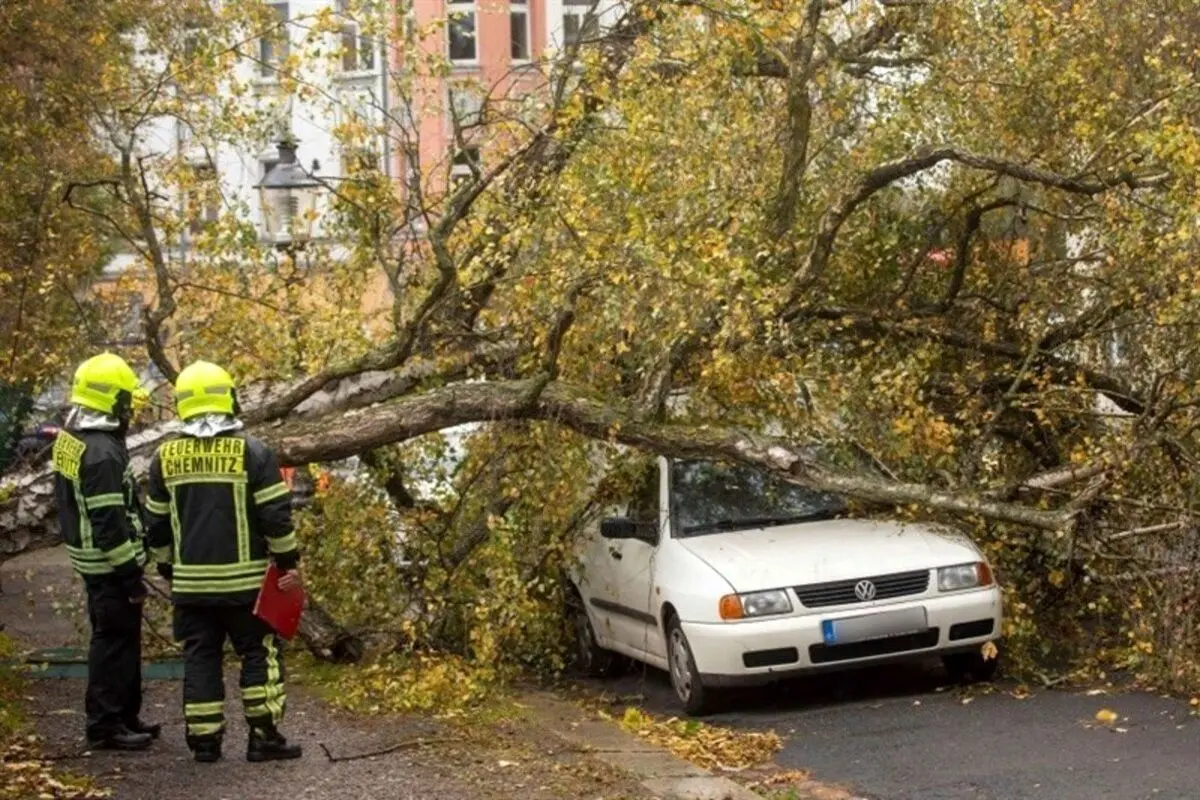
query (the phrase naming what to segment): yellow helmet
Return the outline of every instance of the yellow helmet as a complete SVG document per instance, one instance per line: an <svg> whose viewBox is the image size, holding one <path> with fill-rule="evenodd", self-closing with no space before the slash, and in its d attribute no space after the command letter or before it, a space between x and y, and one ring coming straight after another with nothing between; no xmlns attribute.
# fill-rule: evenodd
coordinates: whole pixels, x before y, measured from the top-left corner
<svg viewBox="0 0 1200 800"><path fill-rule="evenodd" d="M219 366L205 361L196 361L183 369L179 374L174 387L177 412L180 419L185 421L201 414L214 413L234 415L237 411L237 405L234 380L229 373Z"/></svg>
<svg viewBox="0 0 1200 800"><path fill-rule="evenodd" d="M148 394L140 387L137 375L126 361L112 352L104 352L83 362L75 372L70 399L71 403L93 410L120 417L128 416L145 404Z"/></svg>

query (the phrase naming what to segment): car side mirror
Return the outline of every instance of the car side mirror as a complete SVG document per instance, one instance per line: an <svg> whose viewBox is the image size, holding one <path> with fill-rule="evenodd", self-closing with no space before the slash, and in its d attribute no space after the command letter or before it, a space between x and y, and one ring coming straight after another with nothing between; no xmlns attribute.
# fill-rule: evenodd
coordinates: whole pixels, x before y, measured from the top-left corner
<svg viewBox="0 0 1200 800"><path fill-rule="evenodd" d="M637 525L632 519L625 517L611 517L602 520L600 528L601 536L606 539L630 539L637 538Z"/></svg>

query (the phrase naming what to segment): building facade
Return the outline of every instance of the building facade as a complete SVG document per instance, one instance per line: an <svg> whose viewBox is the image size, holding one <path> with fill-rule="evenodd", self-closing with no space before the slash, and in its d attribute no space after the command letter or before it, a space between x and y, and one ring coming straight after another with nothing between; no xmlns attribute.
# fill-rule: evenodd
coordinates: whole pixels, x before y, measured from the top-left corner
<svg viewBox="0 0 1200 800"><path fill-rule="evenodd" d="M335 187L352 170L352 159L369 158L403 197L419 188L425 198L440 196L454 180L471 174L472 164L486 168L490 133L483 119L509 110L545 89L554 61L569 47L595 37L621 11L617 0L414 0L397 4L394 20L368 19L365 0L263 0L267 19L279 35L261 37L244 48L234 74L239 100L270 118L272 133L255 142L215 143L174 117L155 120L141 135L142 151L173 154L194 173L186 191L174 190L172 199L184 221L170 241L168 260L177 270L195 259L198 239L226 215L235 214L262 229L263 217L257 185L278 160L277 140L286 134L298 143L297 157L306 170ZM149 281L139 278L142 262L134 252L116 254L95 290L130 307L122 338L105 344L136 345L140 336L140 309L153 299ZM339 131L355 119L375 133L349 151ZM382 275L368 291L371 305L383 307L391 303L388 286ZM312 233L316 239L324 236L318 221Z"/></svg>

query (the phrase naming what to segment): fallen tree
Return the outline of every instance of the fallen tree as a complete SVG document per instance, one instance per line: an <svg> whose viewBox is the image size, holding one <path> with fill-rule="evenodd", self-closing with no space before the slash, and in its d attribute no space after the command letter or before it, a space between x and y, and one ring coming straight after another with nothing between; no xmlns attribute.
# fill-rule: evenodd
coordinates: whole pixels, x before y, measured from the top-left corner
<svg viewBox="0 0 1200 800"><path fill-rule="evenodd" d="M1200 358L1195 339L1199 142L1189 125L1200 113L1193 69L1200 33L1188 24L1165 35L1162 19L1192 19L1181 0L1131 20L1118 0L1090 0L1067 9L1051 3L808 2L799 4L633 2L605 32L543 64L534 107L493 86L471 86L485 102L468 120L449 114L457 147L485 137L484 158L458 164L416 163L401 200L387 176L365 167L330 189L332 210L320 221L325 238L286 258L259 244L235 206L193 243L186 267L171 262L171 236L187 222L165 198L197 188L170 157L138 149L156 113L184 116L211 149L240 147L258 135L179 100L228 75L219 60L169 72L181 93L162 99L163 71L139 72L99 107L100 126L116 152L113 173L91 178L124 213L78 203L81 212L108 219L139 253L152 300L143 310L144 355L167 377L194 356L228 363L244 382L249 427L297 466L383 450L465 422L537 434L543 462L570 458L574 471L469 501L471 512L428 527L464 546L429 556L442 572L471 568L471 554L511 524L552 541L521 494L552 495L586 470L575 452L579 436L673 456L732 459L916 516L958 520L990 552L1026 604L1013 625L1037 629L1035 604L1080 630L1085 611L1103 607L1104 625L1138 641L1172 642L1191 585L1186 572L1159 572L1194 557ZM370 124L339 129L339 145L350 151L387 136L394 152L419 151L419 118L444 113L413 90L410 75L443 76L446 65L420 48L407 48L395 76L399 97ZM53 540L44 472L10 479L0 521L7 551ZM1101 576L1132 573L1150 576L1137 595L1096 595ZM320 56L297 46L297 68L280 72L282 88L318 95L303 60ZM249 38L232 20L216 20L206 33L217 53ZM394 460L373 459L391 496L404 497ZM137 467L168 429L153 428L133 443ZM165 26L160 51L176 59L183 40ZM695 402L675 411L667 400L684 386ZM837 455L849 451L875 465L865 473Z"/></svg>

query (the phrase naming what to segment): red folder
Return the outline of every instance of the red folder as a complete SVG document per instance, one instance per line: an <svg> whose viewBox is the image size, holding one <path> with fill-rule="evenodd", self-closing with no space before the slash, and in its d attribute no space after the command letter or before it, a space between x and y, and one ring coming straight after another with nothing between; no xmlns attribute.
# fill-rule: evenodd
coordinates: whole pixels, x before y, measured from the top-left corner
<svg viewBox="0 0 1200 800"><path fill-rule="evenodd" d="M273 562L268 568L254 608L254 614L265 621L285 640L291 640L297 632L305 601L305 594L302 588L295 588L284 592L277 587L282 573Z"/></svg>

